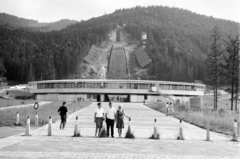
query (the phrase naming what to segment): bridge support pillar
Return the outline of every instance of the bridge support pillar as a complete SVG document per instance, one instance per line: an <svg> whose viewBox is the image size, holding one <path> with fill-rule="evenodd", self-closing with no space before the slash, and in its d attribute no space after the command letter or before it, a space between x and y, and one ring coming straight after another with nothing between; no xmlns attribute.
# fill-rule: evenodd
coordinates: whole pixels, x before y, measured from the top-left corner
<svg viewBox="0 0 240 159"><path fill-rule="evenodd" d="M105 101L105 97L104 94L101 94L100 97L101 102L104 102Z"/></svg>

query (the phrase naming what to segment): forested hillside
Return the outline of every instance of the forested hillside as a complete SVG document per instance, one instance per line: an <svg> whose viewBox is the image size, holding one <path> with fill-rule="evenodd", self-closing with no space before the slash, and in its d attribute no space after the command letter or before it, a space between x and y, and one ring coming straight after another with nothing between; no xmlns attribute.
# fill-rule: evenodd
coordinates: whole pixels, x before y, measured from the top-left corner
<svg viewBox="0 0 240 159"><path fill-rule="evenodd" d="M91 45L95 43L99 43L100 40L105 40L107 32L113 29L108 25L99 25L92 27L93 26L90 22L89 24L82 27L74 30L56 31L46 33L38 32L30 32L26 30L21 29L11 30L6 28L0 27L0 73L7 77L8 80L23 82L27 82L29 81L36 80L59 79L68 78L68 75L74 73L78 63L81 63L85 54Z"/></svg>
<svg viewBox="0 0 240 159"><path fill-rule="evenodd" d="M175 8L161 7L152 7L144 8L138 7L134 9L122 10L115 11L114 15L119 18L121 23L126 23L126 30L136 39L141 39L141 31L147 31L147 40L146 51L154 61L148 66L150 75L155 77L154 79L162 80L185 81L193 82L193 80L198 79L207 82L205 74L206 70L205 66L206 66L205 62L209 51L210 39L214 26L219 26L223 39L227 39L227 36L235 36L238 34L239 24L234 22L217 19L196 14L188 11Z"/></svg>
<svg viewBox="0 0 240 159"><path fill-rule="evenodd" d="M97 44L105 40L108 32L115 28L117 24L126 24L125 30L130 33L133 39L140 40L142 31L147 32L147 38L146 51L153 60L153 62L147 66L149 73L153 79L160 80L187 81L191 82L195 79L206 81L205 74L205 62L209 48L211 31L214 26L219 26L223 39L229 35L234 36L238 35L238 30L239 24L234 22L212 18L197 14L184 10L174 8L162 7L135 7L137 8L118 10L111 14L106 15L77 23L66 28L60 31L46 32L32 32L25 29L10 29L3 26L0 30L0 73L5 73L8 79L24 82L31 80L39 80L68 78L70 74L74 74L77 65L83 62L83 58L86 52L89 48L91 44Z"/></svg>
<svg viewBox="0 0 240 159"><path fill-rule="evenodd" d="M41 31L46 32L55 30L59 30L63 29L72 24L75 24L77 21L65 19L60 20L60 21L48 23L39 23L38 21L34 20L21 18L11 15L4 13L0 13L0 26L3 26L11 29L22 28L27 28L28 30L35 31Z"/></svg>

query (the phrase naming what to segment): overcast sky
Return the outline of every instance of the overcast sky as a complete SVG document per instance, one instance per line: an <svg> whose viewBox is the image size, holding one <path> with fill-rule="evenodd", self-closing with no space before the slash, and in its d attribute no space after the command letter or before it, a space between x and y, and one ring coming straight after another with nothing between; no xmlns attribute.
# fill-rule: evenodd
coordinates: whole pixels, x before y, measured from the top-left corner
<svg viewBox="0 0 240 159"><path fill-rule="evenodd" d="M218 18L232 20L240 23L240 0L0 0L0 12L2 12L14 15L20 17L37 20L40 22L52 22L57 21L61 19L71 19L79 21L82 20L86 20L91 18L100 16L106 13L108 14L113 12L117 9L134 7L138 5L142 6L157 5L167 6L181 8L190 10L194 12Z"/></svg>

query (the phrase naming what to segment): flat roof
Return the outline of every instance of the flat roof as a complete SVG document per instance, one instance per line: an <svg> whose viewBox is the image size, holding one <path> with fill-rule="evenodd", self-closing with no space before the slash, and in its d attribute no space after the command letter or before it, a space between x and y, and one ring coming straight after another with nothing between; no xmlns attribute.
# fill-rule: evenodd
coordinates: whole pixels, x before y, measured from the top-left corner
<svg viewBox="0 0 240 159"><path fill-rule="evenodd" d="M181 85L186 85L201 86L205 86L207 85L198 83L182 82L168 81L164 81L148 80L118 80L114 79L114 80L109 79L103 80L105 79L64 79L60 80L49 80L37 81L33 81L29 82L29 84L46 83L55 83L72 82L88 82L92 83L96 82L103 83L137 83L154 84L164 84Z"/></svg>

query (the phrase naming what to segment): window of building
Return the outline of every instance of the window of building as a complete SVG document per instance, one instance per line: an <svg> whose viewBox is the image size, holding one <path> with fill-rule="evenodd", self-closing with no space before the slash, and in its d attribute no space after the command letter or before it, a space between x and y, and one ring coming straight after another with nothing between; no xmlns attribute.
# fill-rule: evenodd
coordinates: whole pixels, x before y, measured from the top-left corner
<svg viewBox="0 0 240 159"><path fill-rule="evenodd" d="M145 84L139 84L139 89L146 89L146 88Z"/></svg>
<svg viewBox="0 0 240 159"><path fill-rule="evenodd" d="M51 83L50 86L50 88L54 88L54 83Z"/></svg>
<svg viewBox="0 0 240 159"><path fill-rule="evenodd" d="M97 83L97 88L101 88L101 83Z"/></svg>
<svg viewBox="0 0 240 159"><path fill-rule="evenodd" d="M106 83L104 83L104 88L108 88L108 84Z"/></svg>
<svg viewBox="0 0 240 159"><path fill-rule="evenodd" d="M54 83L54 88L59 88L59 84L58 83Z"/></svg>
<svg viewBox="0 0 240 159"><path fill-rule="evenodd" d="M87 94L87 99L90 99L91 98L91 94Z"/></svg>
<svg viewBox="0 0 240 159"><path fill-rule="evenodd" d="M92 99L97 99L97 94L93 94L92 97Z"/></svg>
<svg viewBox="0 0 240 159"><path fill-rule="evenodd" d="M90 83L87 83L86 82L87 86L86 88L90 88Z"/></svg>
<svg viewBox="0 0 240 159"><path fill-rule="evenodd" d="M80 82L78 83L77 84L77 88L82 88L82 83Z"/></svg>
<svg viewBox="0 0 240 159"><path fill-rule="evenodd" d="M60 86L60 88L65 88L66 83L61 83Z"/></svg>
<svg viewBox="0 0 240 159"><path fill-rule="evenodd" d="M76 88L76 85L75 87L76 83L71 83L71 88Z"/></svg>
<svg viewBox="0 0 240 159"><path fill-rule="evenodd" d="M46 88L49 88L47 89L51 88L51 84L50 83L46 83Z"/></svg>
<svg viewBox="0 0 240 159"><path fill-rule="evenodd" d="M146 89L150 90L151 88L151 84L146 84Z"/></svg>

